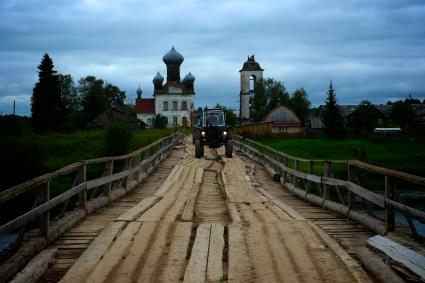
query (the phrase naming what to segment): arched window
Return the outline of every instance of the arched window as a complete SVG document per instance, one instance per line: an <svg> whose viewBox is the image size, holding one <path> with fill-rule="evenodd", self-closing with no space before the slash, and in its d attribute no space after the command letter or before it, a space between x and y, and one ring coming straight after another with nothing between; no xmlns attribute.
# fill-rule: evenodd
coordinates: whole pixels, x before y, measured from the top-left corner
<svg viewBox="0 0 425 283"><path fill-rule="evenodd" d="M187 110L187 102L186 101L182 101L181 108L181 110Z"/></svg>
<svg viewBox="0 0 425 283"><path fill-rule="evenodd" d="M169 102L165 101L163 103L163 111L168 111L168 103Z"/></svg>
<svg viewBox="0 0 425 283"><path fill-rule="evenodd" d="M178 109L178 102L177 101L173 101L172 105L172 109L173 111L177 111Z"/></svg>
<svg viewBox="0 0 425 283"><path fill-rule="evenodd" d="M256 80L256 76L255 75L251 75L250 78L249 90L250 94L253 94L255 91Z"/></svg>

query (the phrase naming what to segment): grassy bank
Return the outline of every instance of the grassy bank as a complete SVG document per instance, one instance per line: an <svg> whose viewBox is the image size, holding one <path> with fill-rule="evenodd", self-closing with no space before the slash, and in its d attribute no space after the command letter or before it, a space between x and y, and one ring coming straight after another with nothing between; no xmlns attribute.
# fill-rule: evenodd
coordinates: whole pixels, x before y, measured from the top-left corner
<svg viewBox="0 0 425 283"><path fill-rule="evenodd" d="M4 189L39 175L56 170L77 161L105 156L106 154L106 130L95 130L93 131L82 131L68 134L58 133L43 135L9 136L0 138L0 174L1 178L0 189ZM158 139L168 135L174 131L173 129L148 129L143 131L136 131L132 139L130 148L128 152L132 151L149 144Z"/></svg>
<svg viewBox="0 0 425 283"><path fill-rule="evenodd" d="M421 176L425 176L425 146L424 144L409 138L387 138L355 139L341 139L337 140L329 139L284 138L276 138L260 142L273 148L291 155L308 159L355 159L376 165L406 172Z"/></svg>

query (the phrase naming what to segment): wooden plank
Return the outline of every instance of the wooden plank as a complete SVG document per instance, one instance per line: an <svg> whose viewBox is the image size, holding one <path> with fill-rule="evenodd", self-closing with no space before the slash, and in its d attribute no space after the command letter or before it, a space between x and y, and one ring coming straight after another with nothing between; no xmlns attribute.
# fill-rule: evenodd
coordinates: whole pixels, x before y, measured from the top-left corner
<svg viewBox="0 0 425 283"><path fill-rule="evenodd" d="M184 270L186 266L186 258L188 250L193 223L178 223L176 229L173 240L170 248L168 261L166 267L164 268L159 281L162 282L180 282L180 277L184 274Z"/></svg>
<svg viewBox="0 0 425 283"><path fill-rule="evenodd" d="M287 205L280 201L271 194L266 191L260 187L257 187L256 189L265 196L269 199L278 207L291 217L296 220L302 221L306 219L305 218L291 207Z"/></svg>
<svg viewBox="0 0 425 283"><path fill-rule="evenodd" d="M194 211L194 210L196 199L192 198L191 199L187 199L185 205L181 218L182 221L184 222L188 222L193 221Z"/></svg>
<svg viewBox="0 0 425 283"><path fill-rule="evenodd" d="M207 264L208 260L208 253L210 236L211 224L200 224L197 229L196 236L194 244L192 248L192 252L185 273L184 278L184 282L204 282L206 277Z"/></svg>
<svg viewBox="0 0 425 283"><path fill-rule="evenodd" d="M378 251L386 256L390 261L396 265L406 269L415 274L423 281L425 281L425 256L422 255L395 242L386 237L383 237L379 235L372 237L367 240L367 245L373 249Z"/></svg>
<svg viewBox="0 0 425 283"><path fill-rule="evenodd" d="M154 195L163 197L165 194L170 188L174 181L178 179L182 173L184 168L184 166L179 165L175 165L170 173L159 189L156 191Z"/></svg>
<svg viewBox="0 0 425 283"><path fill-rule="evenodd" d="M346 186L348 190L358 195L375 204L383 208L385 207L385 201L384 197L366 189L356 184L347 181L347 182Z"/></svg>
<svg viewBox="0 0 425 283"><path fill-rule="evenodd" d="M235 204L229 201L226 201L227 206L229 214L233 224L241 223L242 221L235 205Z"/></svg>
<svg viewBox="0 0 425 283"><path fill-rule="evenodd" d="M90 274L86 281L94 283L99 282L108 282L108 276L115 266L117 266L122 258L126 253L128 248L132 242L133 237L138 231L142 223L138 222L130 222L127 226L118 236L117 238L104 255Z"/></svg>
<svg viewBox="0 0 425 283"><path fill-rule="evenodd" d="M228 260L228 282L250 282L254 268L252 264L244 236L242 225L235 225L233 224L228 226L228 231L229 235L228 238L229 243ZM260 259L253 259L256 260L262 260Z"/></svg>
<svg viewBox="0 0 425 283"><path fill-rule="evenodd" d="M223 266L222 262L224 245L224 229L223 225L219 224L211 224L210 242L208 255L207 276L207 282L220 282L224 279L223 276Z"/></svg>
<svg viewBox="0 0 425 283"><path fill-rule="evenodd" d="M107 184L109 184L109 183L123 178L128 176L130 171L131 170L125 170L111 175L102 177L88 181L87 182L87 189L90 189Z"/></svg>
<svg viewBox="0 0 425 283"><path fill-rule="evenodd" d="M355 249L355 254L367 271L371 272L374 276L379 282L392 283L401 283L406 282L400 278L397 274L391 267L384 263L384 261L378 256L364 247Z"/></svg>
<svg viewBox="0 0 425 283"><path fill-rule="evenodd" d="M84 282L90 273L108 249L114 240L116 236L126 224L125 222L113 222L104 229L99 235L90 245L87 249L80 257L76 263L72 266L61 280L60 282L65 283L75 282L76 283L80 282Z"/></svg>
<svg viewBox="0 0 425 283"><path fill-rule="evenodd" d="M25 266L23 270L16 274L11 283L33 283L37 282L43 275L47 270L49 266L55 262L55 257L58 251L57 249L47 249L42 251L29 261L27 265Z"/></svg>
<svg viewBox="0 0 425 283"><path fill-rule="evenodd" d="M147 210L153 206L160 198L156 196L147 196L141 201L136 205L131 208L117 218L116 221L133 221L137 218Z"/></svg>
<svg viewBox="0 0 425 283"><path fill-rule="evenodd" d="M196 172L195 175L194 182L197 183L201 184L203 179L203 173L204 169L199 167L200 168L196 168Z"/></svg>

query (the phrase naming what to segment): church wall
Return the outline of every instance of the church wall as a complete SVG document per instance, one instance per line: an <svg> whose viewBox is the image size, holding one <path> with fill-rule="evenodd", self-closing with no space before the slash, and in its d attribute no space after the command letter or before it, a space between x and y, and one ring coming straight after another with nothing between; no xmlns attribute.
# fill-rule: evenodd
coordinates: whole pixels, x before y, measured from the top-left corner
<svg viewBox="0 0 425 283"><path fill-rule="evenodd" d="M152 127L152 120L155 116L155 114L138 113L137 113L136 117L138 117L136 118L142 121L150 127Z"/></svg>
<svg viewBox="0 0 425 283"><path fill-rule="evenodd" d="M255 76L257 83L263 76L263 71L242 71L240 72L241 76L241 94L240 101L241 105L240 114L242 119L249 119L249 108L250 92L249 94L250 86L250 80L251 76Z"/></svg>
<svg viewBox="0 0 425 283"><path fill-rule="evenodd" d="M168 118L168 126L171 127L173 126L173 117L177 118L177 125L183 125L183 117L186 117L188 126L191 126L191 114L193 110L193 106L194 102L194 95L188 95L166 94L161 95L156 93L155 100L155 112L164 116ZM163 111L163 104L164 100L168 102L168 111ZM187 101L187 110L181 110L183 101ZM177 102L177 110L173 110L173 102Z"/></svg>

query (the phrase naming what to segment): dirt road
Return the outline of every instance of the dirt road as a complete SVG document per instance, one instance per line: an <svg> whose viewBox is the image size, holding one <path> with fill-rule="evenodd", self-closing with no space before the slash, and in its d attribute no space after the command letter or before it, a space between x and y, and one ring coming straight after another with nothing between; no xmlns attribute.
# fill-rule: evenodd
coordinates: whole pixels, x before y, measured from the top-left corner
<svg viewBox="0 0 425 283"><path fill-rule="evenodd" d="M243 160L236 155L230 159L226 159L221 151L215 152L206 148L206 159L195 159L192 146L188 142L186 158L176 165L158 190L152 192L140 202L122 214L103 230L61 280L61 282L233 282L356 282L351 271L326 245L306 221L293 219L255 189L253 181ZM369 281L365 274L361 281Z"/></svg>

